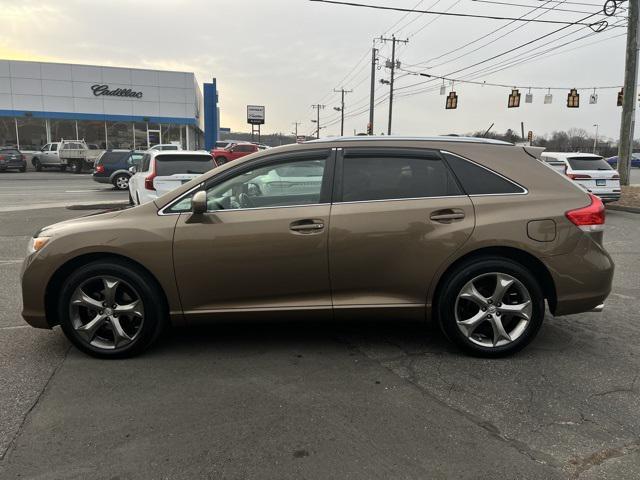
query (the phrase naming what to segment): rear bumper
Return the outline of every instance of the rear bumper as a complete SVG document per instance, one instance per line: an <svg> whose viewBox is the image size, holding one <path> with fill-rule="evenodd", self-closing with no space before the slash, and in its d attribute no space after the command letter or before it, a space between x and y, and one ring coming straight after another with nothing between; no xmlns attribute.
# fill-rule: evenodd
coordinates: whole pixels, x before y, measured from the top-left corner
<svg viewBox="0 0 640 480"><path fill-rule="evenodd" d="M594 194L595 195L599 197L603 202L610 202L617 201L620 199L621 193L603 193L593 192Z"/></svg>
<svg viewBox="0 0 640 480"><path fill-rule="evenodd" d="M555 286L557 300L554 315L558 316L593 311L602 311L603 305L611 290L614 271L614 262L604 248L595 241L585 234L571 253L550 257L543 259L553 278Z"/></svg>
<svg viewBox="0 0 640 480"><path fill-rule="evenodd" d="M99 183L111 183L110 177L108 176L100 176L92 175L93 180Z"/></svg>
<svg viewBox="0 0 640 480"><path fill-rule="evenodd" d="M15 169L19 169L26 168L26 161L23 161L19 162L12 162L0 163L0 170Z"/></svg>

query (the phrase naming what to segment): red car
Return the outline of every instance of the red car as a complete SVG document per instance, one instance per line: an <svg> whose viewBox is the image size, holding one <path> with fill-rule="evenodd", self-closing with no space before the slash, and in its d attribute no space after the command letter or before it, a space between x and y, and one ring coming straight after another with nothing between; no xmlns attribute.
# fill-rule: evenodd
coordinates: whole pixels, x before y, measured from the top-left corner
<svg viewBox="0 0 640 480"><path fill-rule="evenodd" d="M258 151L260 149L257 145L249 143L239 143L227 148L221 149L212 149L210 153L214 158L218 166L228 162L242 157Z"/></svg>

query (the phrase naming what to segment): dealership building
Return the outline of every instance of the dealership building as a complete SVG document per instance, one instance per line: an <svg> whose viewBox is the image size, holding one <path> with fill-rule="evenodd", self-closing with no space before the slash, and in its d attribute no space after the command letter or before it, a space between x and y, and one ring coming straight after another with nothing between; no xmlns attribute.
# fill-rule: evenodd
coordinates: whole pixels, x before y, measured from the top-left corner
<svg viewBox="0 0 640 480"><path fill-rule="evenodd" d="M186 149L202 149L216 141L219 127L216 82L204 85L204 97L193 73L142 69L6 60L0 60L0 146L17 146L22 150L39 150L44 144L65 139L82 139L101 148L145 149L156 144L178 142ZM207 128L205 143L205 124Z"/></svg>

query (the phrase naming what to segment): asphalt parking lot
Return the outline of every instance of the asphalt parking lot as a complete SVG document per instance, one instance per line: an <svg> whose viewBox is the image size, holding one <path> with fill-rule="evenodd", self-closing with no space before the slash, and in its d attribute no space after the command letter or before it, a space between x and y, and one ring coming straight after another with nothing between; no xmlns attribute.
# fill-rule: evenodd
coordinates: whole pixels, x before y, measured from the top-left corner
<svg viewBox="0 0 640 480"><path fill-rule="evenodd" d="M407 323L312 323L304 322L230 325L170 331L149 353L127 361L99 361L72 349L59 330L32 330L20 318L19 270L29 236L41 226L95 211L92 206L126 201L126 194L93 182L88 176L46 172L0 175L0 407L0 478L66 479L193 478L318 478L422 478L525 478L636 479L640 477L640 252L640 214L608 212L605 243L617 266L612 294L604 312L554 318L548 315L538 339L524 351L510 359L486 360L462 356L432 326Z"/></svg>

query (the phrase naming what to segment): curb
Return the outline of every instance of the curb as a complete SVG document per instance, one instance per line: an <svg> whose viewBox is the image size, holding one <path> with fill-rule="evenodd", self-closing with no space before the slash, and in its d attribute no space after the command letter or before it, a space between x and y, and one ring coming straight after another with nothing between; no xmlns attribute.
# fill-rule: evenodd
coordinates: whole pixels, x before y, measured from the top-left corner
<svg viewBox="0 0 640 480"><path fill-rule="evenodd" d="M617 205L606 205L606 209L608 210L621 211L631 213L640 214L640 208L638 207L625 206Z"/></svg>

